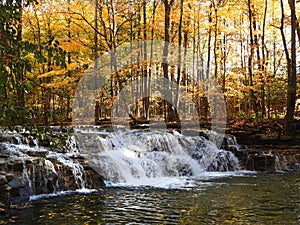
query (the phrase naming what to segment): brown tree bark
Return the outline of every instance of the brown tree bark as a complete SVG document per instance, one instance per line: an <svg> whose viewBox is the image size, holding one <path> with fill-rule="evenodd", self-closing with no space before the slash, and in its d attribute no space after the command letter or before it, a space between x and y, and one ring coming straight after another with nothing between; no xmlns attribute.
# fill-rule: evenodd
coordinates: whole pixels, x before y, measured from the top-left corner
<svg viewBox="0 0 300 225"><path fill-rule="evenodd" d="M252 5L251 0L248 0L247 3L248 7L249 19L249 23L250 41L250 55L248 59L248 69L249 77L250 95L250 110L251 108L256 115L257 113L256 100L255 100L253 79L253 62L252 62L254 55L254 50L255 46L254 44L253 25L253 16Z"/></svg>
<svg viewBox="0 0 300 225"><path fill-rule="evenodd" d="M144 94L148 97L143 98L143 115L145 119L149 119L149 104L150 106L149 96L147 96L148 92L148 87L149 89L148 82L148 77L146 59L147 61L147 42L146 44L147 36L147 28L146 30L147 22L147 4L146 0L143 0L143 38L144 42L143 51L143 75L144 79L143 90Z"/></svg>
<svg viewBox="0 0 300 225"><path fill-rule="evenodd" d="M181 72L182 56L181 58L182 48L182 33L183 15L183 4L184 0L180 0L180 16L178 28L178 53L177 70L177 77L176 81L177 81L176 93L175 100L175 105L177 109L179 106L179 96L180 86Z"/></svg>
<svg viewBox="0 0 300 225"><path fill-rule="evenodd" d="M294 131L292 127L292 123L294 122L294 115L296 99L296 72L297 74L296 67L296 13L295 0L289 0L288 2L290 7L291 15L291 58L289 58L288 63L288 67L291 67L288 71L287 102L287 109L285 117L285 132L288 134L293 134ZM283 4L282 0L281 1L281 6L283 12ZM286 48L285 46L285 51L289 51Z"/></svg>
<svg viewBox="0 0 300 225"><path fill-rule="evenodd" d="M167 59L169 51L170 37L170 20L171 8L174 2L174 0L163 0L165 12L165 17L164 36L164 40L165 42L163 50L163 60L162 65L164 78L169 80L169 76L168 69L169 65ZM164 102L165 109L164 111L165 117L165 121L166 123L172 121L174 116L173 117L172 103L166 100L166 96ZM172 96L171 91L167 92L167 94L171 95L167 97L167 99L171 100ZM170 89L167 87L166 87L166 88Z"/></svg>
<svg viewBox="0 0 300 225"><path fill-rule="evenodd" d="M25 105L25 93L23 85L24 81L24 74L23 65L20 58L21 56L19 52L17 56L16 74L17 94L17 100L16 105L18 108L19 109L24 109ZM23 24L22 17L23 11L22 0L17 0L16 3L16 9L18 10L17 25L17 44L21 43L22 41L22 28Z"/></svg>
<svg viewBox="0 0 300 225"><path fill-rule="evenodd" d="M265 81L267 74L266 66L267 63L265 51L266 50L265 43L265 35L266 19L268 7L268 0L265 0L265 4L263 20L263 31L261 39L262 58L261 67L261 75L262 73L261 82L261 111L262 117L263 119L266 115L265 98Z"/></svg>

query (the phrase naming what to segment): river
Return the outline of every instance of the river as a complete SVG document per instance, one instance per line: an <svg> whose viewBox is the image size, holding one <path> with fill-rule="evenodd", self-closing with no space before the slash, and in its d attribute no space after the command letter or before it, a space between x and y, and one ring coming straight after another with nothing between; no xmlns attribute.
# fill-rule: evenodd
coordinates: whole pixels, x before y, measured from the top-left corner
<svg viewBox="0 0 300 225"><path fill-rule="evenodd" d="M41 224L285 224L289 225L300 224L300 172L282 173L256 173L244 171L239 172L218 172L204 173L196 179L187 178L182 180L181 184L177 182L177 185L161 187L131 186L113 185L102 191L94 192L72 192L50 197L34 197L26 209L12 209L5 218L0 219L0 224L20 224L24 225ZM171 180L169 184L176 183Z"/></svg>

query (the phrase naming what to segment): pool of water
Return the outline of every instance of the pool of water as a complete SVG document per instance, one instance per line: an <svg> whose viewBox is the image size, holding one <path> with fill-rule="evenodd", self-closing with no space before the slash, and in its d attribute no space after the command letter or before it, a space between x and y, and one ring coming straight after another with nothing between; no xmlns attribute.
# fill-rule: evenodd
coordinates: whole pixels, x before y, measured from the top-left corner
<svg viewBox="0 0 300 225"><path fill-rule="evenodd" d="M192 180L192 182L185 180L187 184L180 187L161 188L153 187L120 187L110 187L103 191L86 194L82 193L72 193L51 197L42 198L32 201L26 209L12 209L7 217L0 218L0 224L20 224L24 225L41 224L288 224L300 224L300 173L294 173L246 173L234 175L209 176L205 179Z"/></svg>

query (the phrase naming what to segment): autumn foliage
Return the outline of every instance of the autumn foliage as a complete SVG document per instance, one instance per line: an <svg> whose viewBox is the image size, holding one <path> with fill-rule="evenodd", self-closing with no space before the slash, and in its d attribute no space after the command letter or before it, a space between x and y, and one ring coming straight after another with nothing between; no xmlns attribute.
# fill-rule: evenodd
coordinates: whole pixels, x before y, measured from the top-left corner
<svg viewBox="0 0 300 225"><path fill-rule="evenodd" d="M126 43L141 40L164 40L193 50L194 58L216 78L224 94L228 118L283 118L289 109L287 102L292 80L288 78L292 67L296 67L298 60L291 64L292 56L299 53L299 48L294 49L292 43L296 44L294 35L300 32L297 18L300 5L296 3L293 15L291 2L272 0L204 0L200 1L186 0L133 0L129 1L121 0L64 0L14 1L8 0L0 3L0 124L5 125L28 124L36 123L47 124L71 122L72 100L79 80L96 58ZM200 118L209 120L210 114L209 105L203 89L197 83L202 77L186 72L185 63L175 66L151 62L143 53L151 50L140 46L139 62L114 73L109 81L99 93L96 114L96 121L109 118L111 107L124 86L133 80L146 80L139 90L132 89L133 93L147 90L150 78L164 77L177 83L184 92L185 96L171 96L174 100L170 106L158 95L154 94L137 102L130 110L133 117L138 119L161 118L169 114L169 121L178 119L172 113L172 104L176 106L177 98L191 99L196 106ZM296 102L292 103L297 117L298 110ZM296 91L295 102L298 95Z"/></svg>

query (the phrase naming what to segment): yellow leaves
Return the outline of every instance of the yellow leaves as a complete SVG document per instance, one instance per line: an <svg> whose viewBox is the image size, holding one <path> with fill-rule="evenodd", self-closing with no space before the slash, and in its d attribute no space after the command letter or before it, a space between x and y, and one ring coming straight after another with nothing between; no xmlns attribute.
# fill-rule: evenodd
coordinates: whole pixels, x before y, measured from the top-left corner
<svg viewBox="0 0 300 225"><path fill-rule="evenodd" d="M70 77L66 77L67 74L72 71L76 70L79 66L77 63L70 63L72 64L68 64L66 69L59 69L53 70L49 72L39 75L37 78L41 79L46 78L51 78L52 81L48 83L44 83L40 85L43 87L50 88L60 88L73 82L78 80L78 77L76 76Z"/></svg>
<svg viewBox="0 0 300 225"><path fill-rule="evenodd" d="M57 76L55 75L60 75L63 73L61 72L65 70L64 69L62 70L57 70L59 71L54 70L43 74L38 76L39 79L50 77Z"/></svg>
<svg viewBox="0 0 300 225"><path fill-rule="evenodd" d="M41 85L42 87L51 88L59 88L68 84L72 81L72 79L68 77L66 78L57 78L51 83L45 83Z"/></svg>
<svg viewBox="0 0 300 225"><path fill-rule="evenodd" d="M82 50L82 45L77 42L73 42L75 41L71 42L61 42L61 48L66 51L69 52L79 51Z"/></svg>
<svg viewBox="0 0 300 225"><path fill-rule="evenodd" d="M78 68L78 64L76 63L70 63L72 64L68 64L66 69L53 70L51 71L38 76L39 79L50 77L63 75L69 72Z"/></svg>
<svg viewBox="0 0 300 225"><path fill-rule="evenodd" d="M53 70L49 72L39 75L38 78L40 79L44 78L57 76L64 75L71 71L76 69L78 66L78 64L76 63L71 63L70 65L69 63L66 69Z"/></svg>
<svg viewBox="0 0 300 225"><path fill-rule="evenodd" d="M76 63L72 63L67 65L67 70L70 71L74 70L78 68L78 64Z"/></svg>

